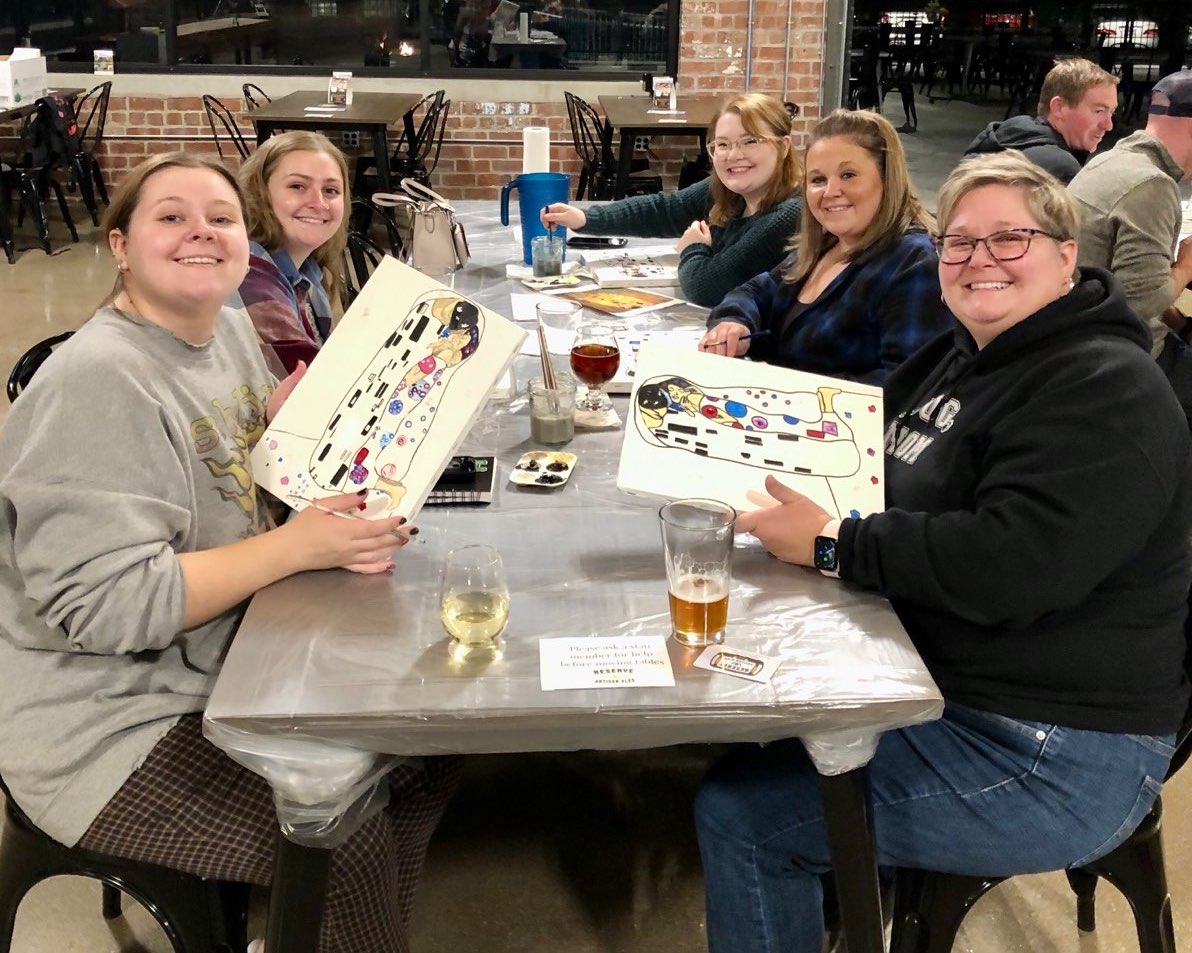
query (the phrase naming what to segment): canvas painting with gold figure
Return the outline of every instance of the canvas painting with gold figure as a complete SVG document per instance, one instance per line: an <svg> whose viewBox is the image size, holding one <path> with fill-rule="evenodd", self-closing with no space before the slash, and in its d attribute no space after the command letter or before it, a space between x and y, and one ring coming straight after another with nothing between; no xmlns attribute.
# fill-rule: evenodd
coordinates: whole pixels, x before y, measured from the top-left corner
<svg viewBox="0 0 1192 953"><path fill-rule="evenodd" d="M489 393L519 351L526 332L504 318L390 257L385 257L256 446L251 457L256 483L299 510L318 497L367 489L365 515L414 517L488 398Z"/></svg>
<svg viewBox="0 0 1192 953"><path fill-rule="evenodd" d="M745 512L773 502L763 488L770 473L838 517L863 516L884 509L883 394L879 387L681 348L646 342L639 351L617 481L620 490L667 498L702 497L719 500Z"/></svg>

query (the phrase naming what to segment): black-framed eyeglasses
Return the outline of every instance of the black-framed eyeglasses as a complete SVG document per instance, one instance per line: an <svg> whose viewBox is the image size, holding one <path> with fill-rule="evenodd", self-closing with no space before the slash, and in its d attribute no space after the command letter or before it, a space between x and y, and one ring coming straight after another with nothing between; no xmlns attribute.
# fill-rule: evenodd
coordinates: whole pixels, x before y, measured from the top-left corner
<svg viewBox="0 0 1192 953"><path fill-rule="evenodd" d="M996 260L1003 262L1012 261L1023 257L1028 253L1032 239L1039 235L1057 241L1061 239L1042 229L1032 228L1015 228L996 232L981 238L977 238L956 234L945 234L932 240L942 264L961 265L969 262L979 244L983 244L990 255Z"/></svg>

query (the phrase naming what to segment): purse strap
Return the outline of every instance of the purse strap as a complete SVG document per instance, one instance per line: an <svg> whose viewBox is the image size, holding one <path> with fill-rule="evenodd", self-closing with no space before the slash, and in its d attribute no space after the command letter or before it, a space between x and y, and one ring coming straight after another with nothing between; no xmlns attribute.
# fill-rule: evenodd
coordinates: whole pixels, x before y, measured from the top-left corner
<svg viewBox="0 0 1192 953"><path fill-rule="evenodd" d="M415 179L406 177L402 179L400 185L403 190L417 200L425 201L429 200L450 212L454 213L454 208L446 198Z"/></svg>

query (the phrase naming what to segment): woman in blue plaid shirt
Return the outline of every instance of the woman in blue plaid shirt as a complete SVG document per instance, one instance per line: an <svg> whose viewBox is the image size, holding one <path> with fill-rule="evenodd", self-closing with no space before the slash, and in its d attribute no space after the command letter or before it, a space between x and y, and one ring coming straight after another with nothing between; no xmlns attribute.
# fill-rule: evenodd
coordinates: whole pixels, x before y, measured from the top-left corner
<svg viewBox="0 0 1192 953"><path fill-rule="evenodd" d="M935 222L912 191L902 145L892 124L874 112L835 110L813 128L805 156L804 189L806 208L792 254L776 269L760 274L728 294L710 315L700 350L765 361L802 370L878 384L917 348L953 324L953 317L941 299L936 257L929 234Z"/></svg>

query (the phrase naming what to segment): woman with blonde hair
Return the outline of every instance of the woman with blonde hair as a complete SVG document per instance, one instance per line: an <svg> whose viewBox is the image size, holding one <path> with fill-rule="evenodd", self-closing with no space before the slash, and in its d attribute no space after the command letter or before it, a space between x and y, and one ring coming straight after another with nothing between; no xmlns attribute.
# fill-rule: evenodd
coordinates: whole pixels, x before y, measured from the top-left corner
<svg viewBox="0 0 1192 953"><path fill-rule="evenodd" d="M945 698L941 719L883 733L868 769L878 864L996 877L1080 867L1118 847L1148 814L1163 781L1188 704L1185 621L1192 568L1187 541L1192 520L1192 451L1185 417L1167 380L1150 356L1150 336L1108 271L1077 267L1078 209L1061 182L1015 151L963 161L940 191L939 284L960 326L928 343L890 376L884 387L886 511L840 521L773 477L766 485L776 504L739 517L735 528L753 535L779 560L810 567L887 596ZM822 941L821 875L831 868L818 774L799 742L738 747L711 770L697 798L696 817L706 885L710 953L820 953Z"/></svg>
<svg viewBox="0 0 1192 953"><path fill-rule="evenodd" d="M248 267L249 250L239 189L234 175L211 157L175 153L156 156L125 174L106 214L104 231L117 268L117 291L42 367L9 413L0 442L0 772L15 801L38 828L62 844L182 870L203 878L269 884L278 822L269 785L203 737L202 714L248 600L259 589L294 573L341 567L364 573L387 573L413 529L402 519L337 519L360 504L358 494L332 495L273 527L252 474L250 452L300 375L278 382L265 367L256 335L241 315L224 306ZM409 760L388 775L388 803L333 852L319 953L400 953L407 950L410 907L429 839L454 785L460 761L451 757Z"/></svg>
<svg viewBox="0 0 1192 953"><path fill-rule="evenodd" d="M803 370L877 384L918 347L953 323L942 302L930 234L934 221L913 192L901 143L895 128L877 112L837 110L820 120L812 131L804 159L804 213L792 256L771 271L759 275L726 296L722 304L712 311L700 349L730 356L745 356Z"/></svg>
<svg viewBox="0 0 1192 953"><path fill-rule="evenodd" d="M347 167L343 154L324 136L316 132L292 131L266 140L240 168L239 178L244 194L250 251L249 270L230 306L244 308L252 319L271 370L281 377L312 359L330 333L332 314L340 305L342 279L339 262L347 241Z"/></svg>
<svg viewBox="0 0 1192 953"><path fill-rule="evenodd" d="M559 225L584 234L609 234L678 239L680 284L683 294L695 304L711 307L719 303L726 293L759 272L777 265L798 226L803 203L798 196L801 168L791 140L792 120L782 102L761 93L746 93L726 101L710 124L708 150L712 163L712 176L679 191L630 197L583 210L561 203L549 205L541 214L544 225Z"/></svg>

